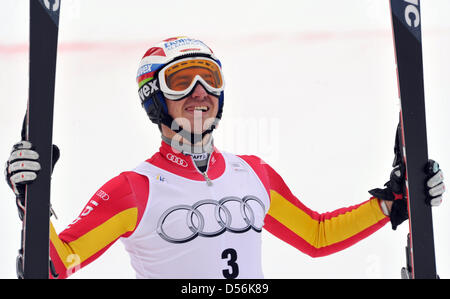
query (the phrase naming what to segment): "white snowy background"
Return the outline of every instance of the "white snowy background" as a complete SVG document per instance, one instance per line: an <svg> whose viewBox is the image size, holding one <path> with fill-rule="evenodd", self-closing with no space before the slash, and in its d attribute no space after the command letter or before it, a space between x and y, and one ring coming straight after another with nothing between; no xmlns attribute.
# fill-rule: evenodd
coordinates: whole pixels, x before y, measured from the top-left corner
<svg viewBox="0 0 450 299"><path fill-rule="evenodd" d="M394 131L398 121L399 106L388 0L303 1L299 0L239 0L217 1L207 0L173 1L62 0L56 85L53 141L61 148L61 157L54 171L52 185L52 204L60 220L52 220L58 232L74 220L90 198L101 185L122 171L129 170L158 150L160 143L159 131L148 119L139 102L135 80L138 63L147 48L163 38L184 35L199 38L208 44L222 61L226 80L224 118L215 134L216 144L221 150L259 155L276 169L304 204L317 211L324 212L359 203L369 198L368 189L382 186L388 178L393 158ZM263 232L263 267L266 278L400 278L400 268L405 264L405 246L408 226L405 222L395 232L387 225L370 237L343 251L327 257L312 259L267 233ZM450 2L446 0L422 0L423 50L429 156L439 161L444 172L450 173L450 121L447 116L450 111L450 55ZM0 1L0 160L7 161L12 144L18 141L28 93L28 0ZM3 182L0 187L0 278L15 278L15 258L19 247L21 223L18 218L13 194ZM117 243L99 258L71 278L133 278L134 274L121 242ZM450 278L450 195L446 195L443 205L433 209L438 274L443 278Z"/></svg>

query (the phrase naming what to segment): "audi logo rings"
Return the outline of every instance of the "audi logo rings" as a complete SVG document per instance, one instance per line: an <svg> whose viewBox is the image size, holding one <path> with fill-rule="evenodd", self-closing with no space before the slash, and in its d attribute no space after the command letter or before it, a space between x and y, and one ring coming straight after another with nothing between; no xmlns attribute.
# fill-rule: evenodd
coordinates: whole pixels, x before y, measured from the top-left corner
<svg viewBox="0 0 450 299"><path fill-rule="evenodd" d="M243 233L252 229L256 232L261 232L263 224L262 219L260 225L256 225L256 215L253 207L248 203L252 201L261 207L263 218L265 214L265 205L261 200L254 196L246 196L242 199L234 196L229 196L217 201L209 199L198 201L191 206L187 205L178 205L168 209L161 216L157 225L157 233L165 240L172 243L185 243L194 239L198 236L207 237L214 237L222 234L226 231L234 233ZM170 236L164 229L164 225L168 216L175 212L186 210L186 224L191 233L185 237L178 237ZM205 205L214 205L214 219L218 225L218 229L211 231L205 231L205 216L200 212L199 208ZM230 202L235 202L239 203L240 214L244 221L245 225L241 227L232 227L232 214L230 209L225 205Z"/></svg>
<svg viewBox="0 0 450 299"><path fill-rule="evenodd" d="M169 152L166 156L166 158L172 162L177 164L183 167L187 167L188 165L188 163L183 159L177 156L170 153Z"/></svg>

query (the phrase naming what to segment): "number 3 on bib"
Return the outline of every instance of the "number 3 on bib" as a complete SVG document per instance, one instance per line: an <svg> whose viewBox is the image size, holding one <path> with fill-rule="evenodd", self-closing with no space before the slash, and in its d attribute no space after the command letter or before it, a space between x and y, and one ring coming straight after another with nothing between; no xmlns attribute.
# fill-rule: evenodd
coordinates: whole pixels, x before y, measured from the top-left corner
<svg viewBox="0 0 450 299"><path fill-rule="evenodd" d="M239 268L237 262L236 264L237 258L237 254L236 250L232 248L227 248L229 249L225 249L222 253L222 259L228 259L227 263L230 268L222 270L223 276L227 279L232 279L236 278L239 274Z"/></svg>

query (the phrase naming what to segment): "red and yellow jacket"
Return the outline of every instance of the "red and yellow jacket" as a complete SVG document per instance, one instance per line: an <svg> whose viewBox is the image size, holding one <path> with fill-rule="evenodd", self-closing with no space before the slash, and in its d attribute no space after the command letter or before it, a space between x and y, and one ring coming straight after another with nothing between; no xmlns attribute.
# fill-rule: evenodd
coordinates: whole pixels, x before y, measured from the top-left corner
<svg viewBox="0 0 450 299"><path fill-rule="evenodd" d="M237 156L251 167L263 185L270 199L270 207L264 219L264 229L308 255L312 257L325 256L344 249L368 236L386 224L390 219L383 214L378 198L372 198L359 204L325 213L318 213L306 207L290 190L278 173L256 156ZM94 194L78 217L62 232L58 235L51 223L50 230L50 257L60 278L65 278L95 260L120 238L126 238L132 235L140 223L148 205L149 193L152 187L147 177L132 171L124 172L110 180ZM195 167L173 162L187 159L184 155L173 150L170 146L163 142L159 151L146 162L164 170L195 181L204 180L204 176ZM225 167L221 153L216 149L212 154L206 175L213 181L221 176Z"/></svg>

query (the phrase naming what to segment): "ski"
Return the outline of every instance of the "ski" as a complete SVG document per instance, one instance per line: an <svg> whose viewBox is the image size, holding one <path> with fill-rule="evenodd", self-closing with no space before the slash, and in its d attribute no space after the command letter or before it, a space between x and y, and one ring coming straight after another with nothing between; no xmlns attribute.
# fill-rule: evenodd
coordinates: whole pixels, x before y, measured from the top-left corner
<svg viewBox="0 0 450 299"><path fill-rule="evenodd" d="M419 0L390 0L390 6L397 71L399 94L401 105L400 115L401 145L401 154L406 167L406 188L405 192L408 204L409 224L408 244L406 248L407 258L407 266L402 269L402 278L431 279L437 278L436 269L431 207L426 201L425 183L427 179L425 171L428 159L425 109L421 31L420 4Z"/></svg>
<svg viewBox="0 0 450 299"><path fill-rule="evenodd" d="M37 178L31 185L27 185L25 191L25 214L22 232L22 245L17 262L17 273L19 278L49 279L49 229L50 207L50 182L52 162L52 137L55 79L59 18L60 0L30 0L30 41L29 64L29 93L25 126L26 140L30 141L40 156L41 169Z"/></svg>

